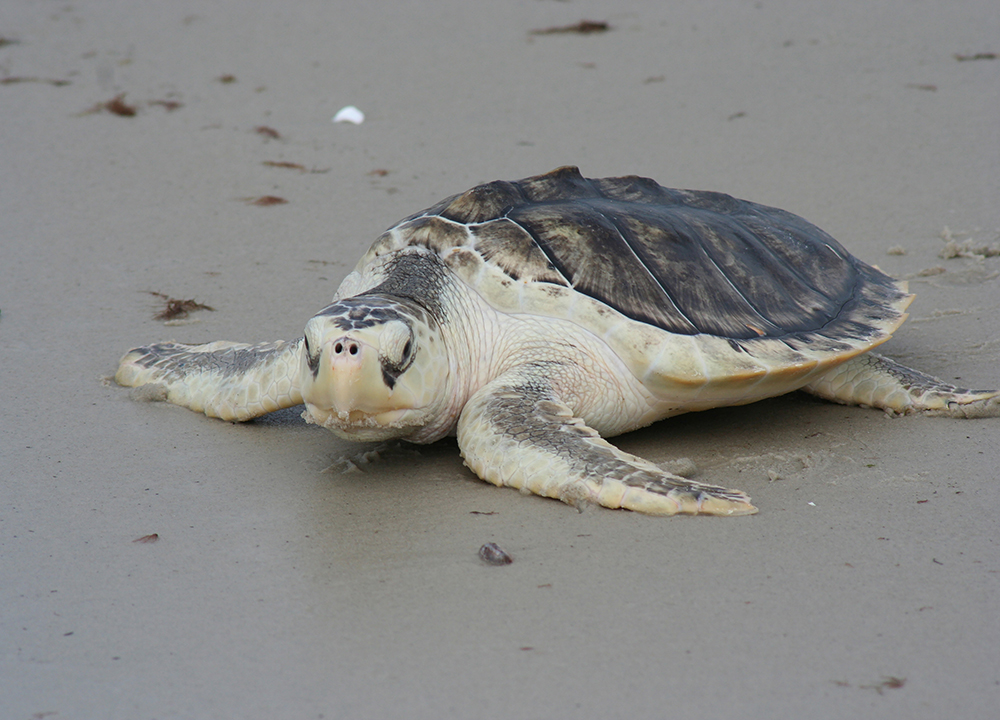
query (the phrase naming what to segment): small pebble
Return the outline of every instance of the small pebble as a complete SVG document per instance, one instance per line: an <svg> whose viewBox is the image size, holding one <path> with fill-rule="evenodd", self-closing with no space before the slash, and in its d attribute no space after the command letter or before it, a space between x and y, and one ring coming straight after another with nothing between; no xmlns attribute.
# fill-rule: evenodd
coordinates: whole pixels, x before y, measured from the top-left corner
<svg viewBox="0 0 1000 720"><path fill-rule="evenodd" d="M490 542L483 545L479 550L478 554L480 558L485 562L492 565L505 565L513 563L513 558L495 543Z"/></svg>

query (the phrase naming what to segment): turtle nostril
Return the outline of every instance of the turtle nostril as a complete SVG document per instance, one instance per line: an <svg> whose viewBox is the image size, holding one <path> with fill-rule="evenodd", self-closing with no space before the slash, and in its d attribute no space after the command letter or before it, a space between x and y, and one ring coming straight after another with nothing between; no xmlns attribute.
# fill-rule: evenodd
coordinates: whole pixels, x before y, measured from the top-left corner
<svg viewBox="0 0 1000 720"><path fill-rule="evenodd" d="M353 356L358 356L361 352L361 347L360 343L349 338L341 338L334 342L332 347L334 355L339 356L345 353L347 353Z"/></svg>

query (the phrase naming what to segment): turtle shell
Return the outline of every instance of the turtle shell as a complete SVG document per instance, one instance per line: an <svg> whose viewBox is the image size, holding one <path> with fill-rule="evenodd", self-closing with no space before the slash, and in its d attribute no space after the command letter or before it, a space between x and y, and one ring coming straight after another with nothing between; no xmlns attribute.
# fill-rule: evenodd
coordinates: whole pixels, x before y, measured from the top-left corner
<svg viewBox="0 0 1000 720"><path fill-rule="evenodd" d="M675 397L681 390L688 401L704 400L704 407L750 401L800 387L817 373L884 342L905 318L904 310L911 298L904 285L852 256L828 234L795 214L718 193L664 188L651 179L636 176L588 180L574 167L563 167L546 174L513 182L497 181L475 187L408 218L381 236L360 264L408 246L422 246L439 254L454 271L498 310L574 320L607 341L642 382L659 394Z"/></svg>

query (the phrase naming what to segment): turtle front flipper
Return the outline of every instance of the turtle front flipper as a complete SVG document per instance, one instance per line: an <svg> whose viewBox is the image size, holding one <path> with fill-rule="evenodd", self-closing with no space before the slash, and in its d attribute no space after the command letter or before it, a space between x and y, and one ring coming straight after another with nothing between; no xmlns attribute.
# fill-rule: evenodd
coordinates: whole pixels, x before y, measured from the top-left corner
<svg viewBox="0 0 1000 720"><path fill-rule="evenodd" d="M961 418L1000 417L1000 391L969 390L950 385L939 379L909 368L881 355L869 352L838 365L801 389L825 399L844 404L868 406L882 409L892 414L913 414L918 413Z"/></svg>
<svg viewBox="0 0 1000 720"><path fill-rule="evenodd" d="M149 386L155 391L151 399L162 400L226 420L244 421L273 411L302 403L300 380L302 339L295 341L285 341L252 345L222 341L199 345L187 345L176 343L160 343L131 350L121 359L115 379L120 385L134 387Z"/></svg>
<svg viewBox="0 0 1000 720"><path fill-rule="evenodd" d="M521 368L499 378L480 389L466 404L458 423L458 442L467 465L484 480L499 486L507 486L577 505L588 500L609 508L622 508L654 515L692 514L741 515L756 513L756 509L743 492L700 484L666 472L650 462L624 452L610 444L572 412L569 406L557 398L541 369Z"/></svg>

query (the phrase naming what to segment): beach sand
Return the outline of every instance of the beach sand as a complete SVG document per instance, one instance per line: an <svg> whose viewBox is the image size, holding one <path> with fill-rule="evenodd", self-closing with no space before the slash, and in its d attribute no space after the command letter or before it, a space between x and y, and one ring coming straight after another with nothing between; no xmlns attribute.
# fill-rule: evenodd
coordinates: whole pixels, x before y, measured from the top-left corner
<svg viewBox="0 0 1000 720"><path fill-rule="evenodd" d="M793 211L828 231L857 256L909 281L918 298L885 354L953 382L982 388L1000 385L1000 257L940 257L946 234L962 249L988 247L1000 238L1000 59L1000 17L994 0L927 2L678 1L348 4L323 2L8 2L0 8L0 711L3 718L893 718L992 717L1000 705L1000 422L895 417L798 395L672 419L616 440L623 449L660 463L690 457L703 481L746 490L761 512L747 518L664 518L568 505L486 485L464 468L454 441L388 448L364 465L365 450L304 423L293 410L240 426L133 397L109 379L126 349L152 341L294 339L377 235L400 218L482 181L520 178L575 163L589 178L639 173L668 186L716 190ZM154 320L167 296L207 304L183 325ZM509 567L489 567L476 557L485 542L495 542L515 558ZM531 33L584 20L608 22L606 33ZM362 125L330 122L348 104L366 113ZM340 471L351 455L362 470Z"/></svg>

